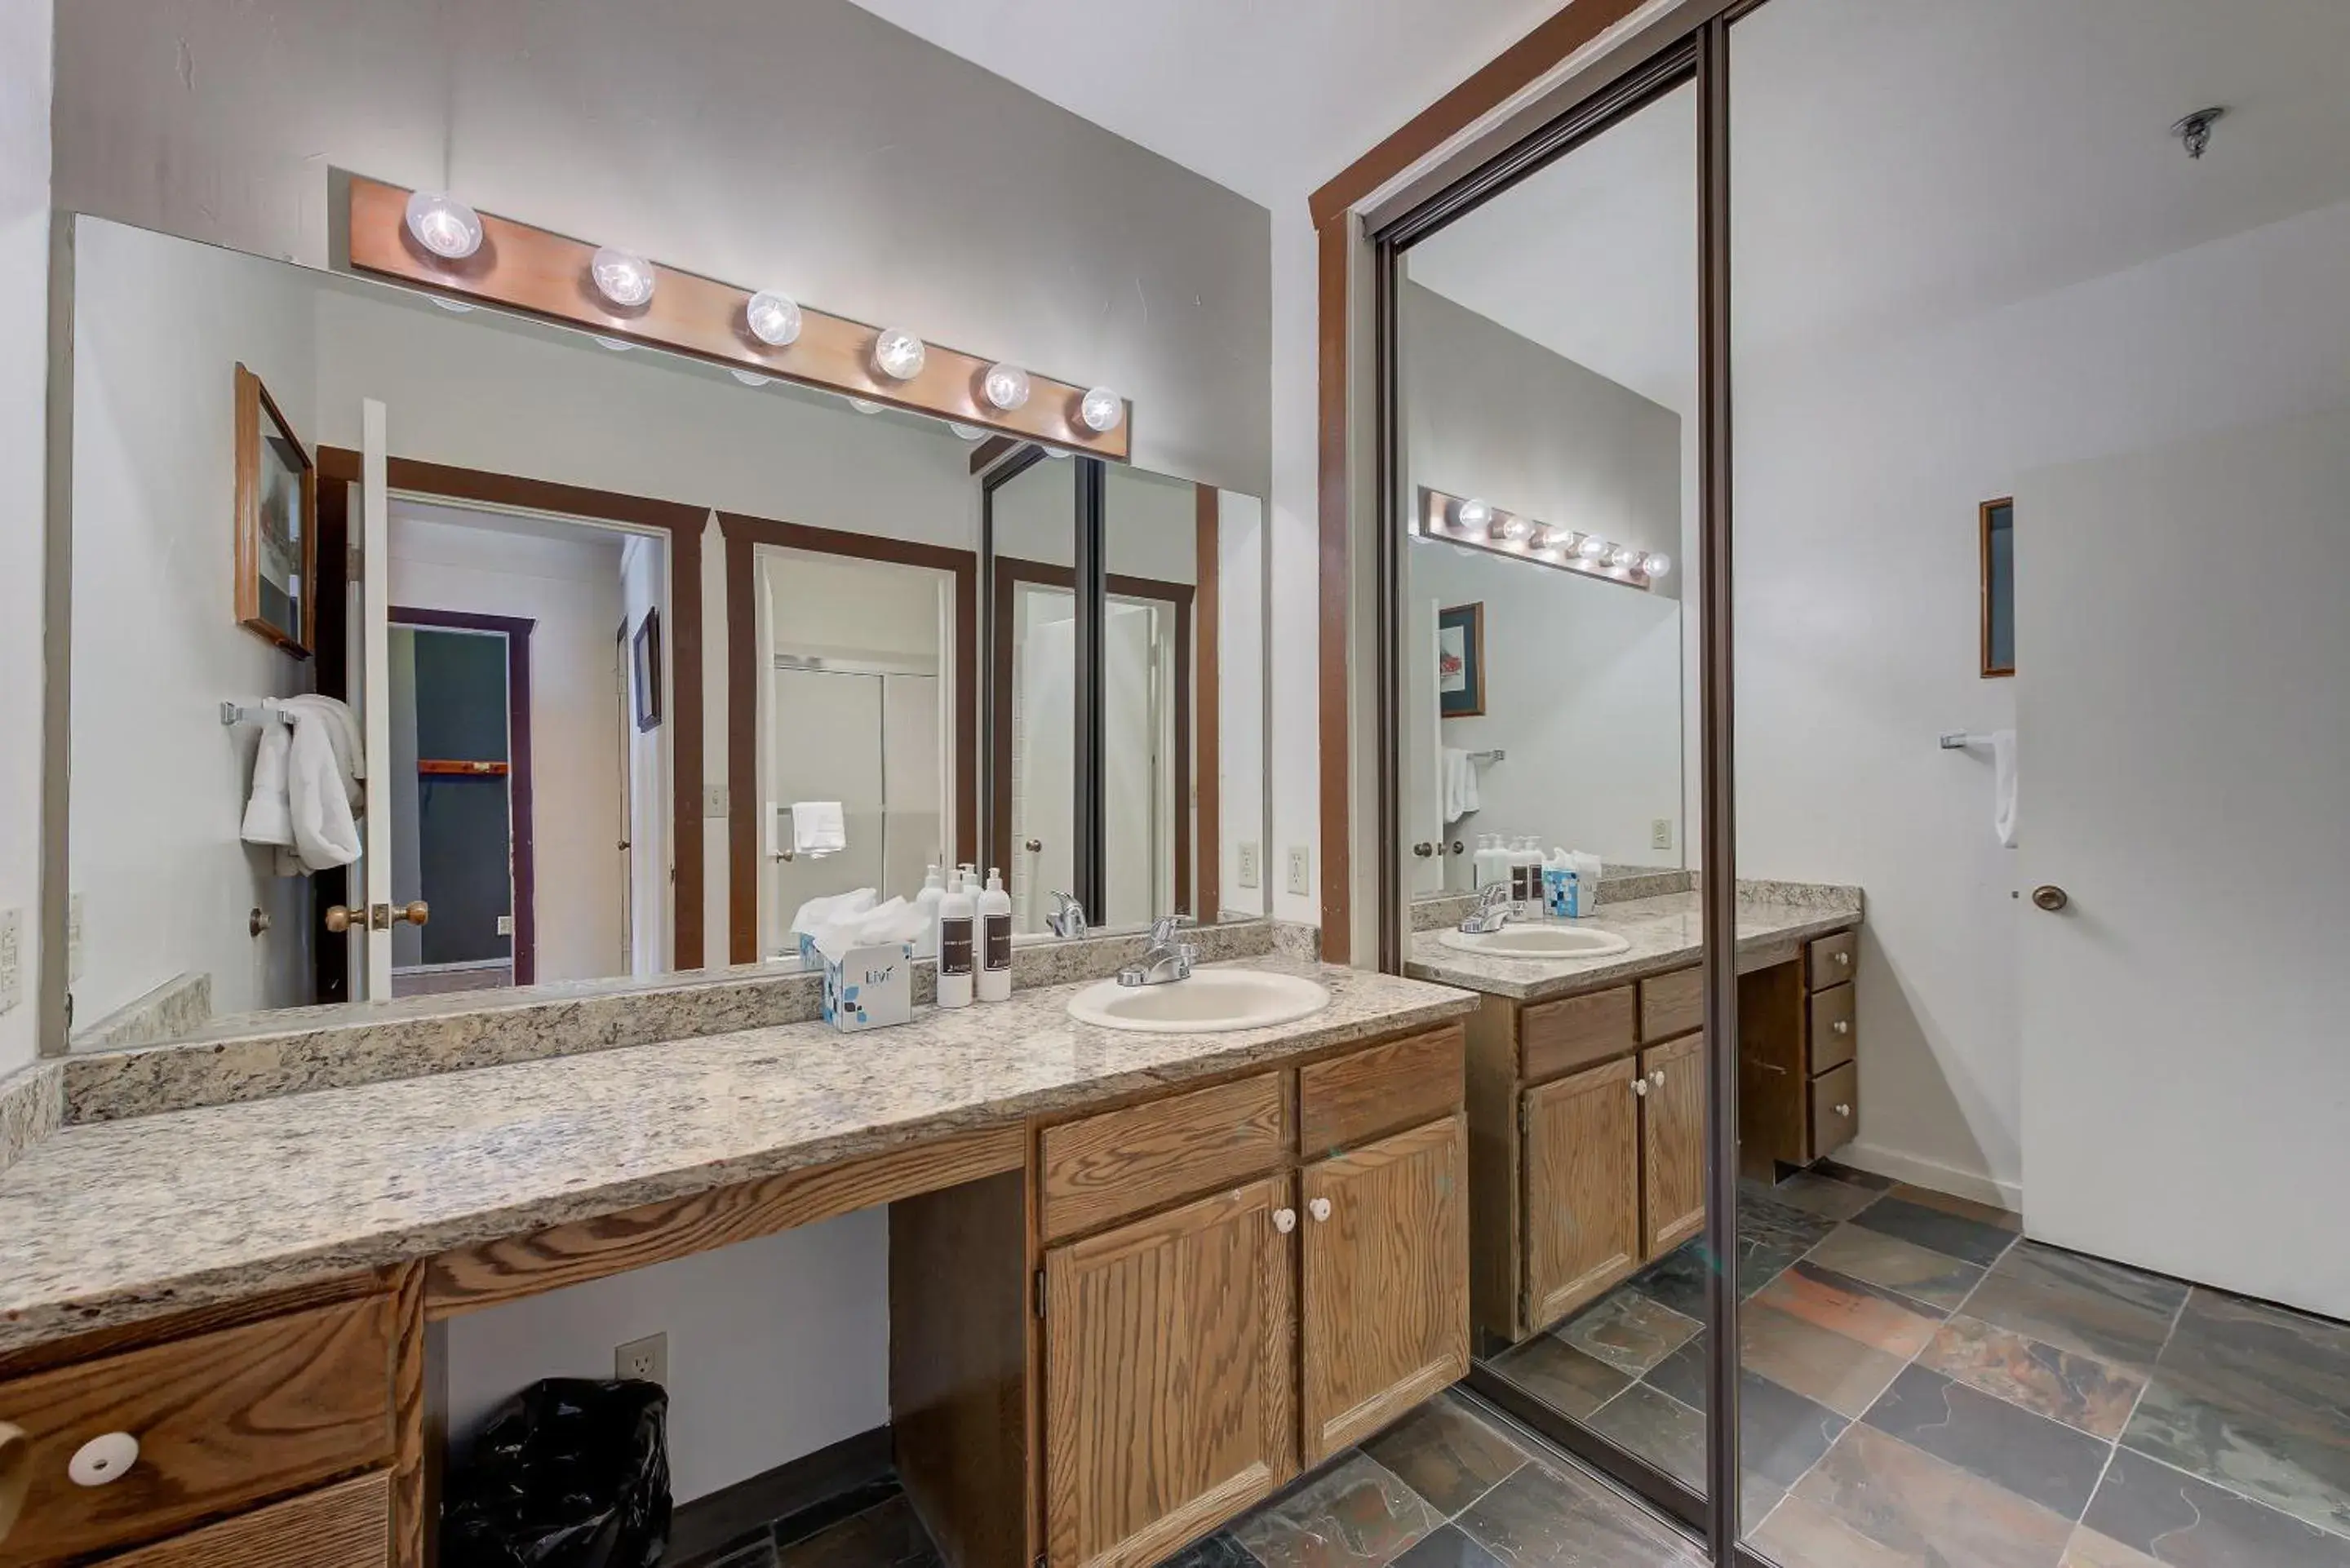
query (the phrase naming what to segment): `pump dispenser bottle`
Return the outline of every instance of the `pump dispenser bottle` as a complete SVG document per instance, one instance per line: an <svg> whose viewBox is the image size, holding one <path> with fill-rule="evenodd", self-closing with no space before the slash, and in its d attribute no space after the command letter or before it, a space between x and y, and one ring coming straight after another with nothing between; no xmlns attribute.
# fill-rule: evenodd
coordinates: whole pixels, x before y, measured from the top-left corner
<svg viewBox="0 0 2350 1568"><path fill-rule="evenodd" d="M984 889L975 900L981 947L976 994L981 1002L1002 1002L1009 999L1013 987L1012 901L997 868L990 868Z"/></svg>

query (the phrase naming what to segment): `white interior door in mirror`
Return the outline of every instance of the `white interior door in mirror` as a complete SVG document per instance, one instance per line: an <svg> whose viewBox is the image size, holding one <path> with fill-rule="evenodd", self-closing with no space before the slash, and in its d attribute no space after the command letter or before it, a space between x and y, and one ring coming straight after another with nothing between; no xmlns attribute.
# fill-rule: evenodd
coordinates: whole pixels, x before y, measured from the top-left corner
<svg viewBox="0 0 2350 1568"><path fill-rule="evenodd" d="M1445 888L1447 862L1441 784L1442 745L1436 686L1438 667L1438 603L1430 597L1412 597L1408 607L1404 730L1405 809L1402 825L1404 883L1410 896L1421 897L1440 893ZM1416 854L1416 846L1429 846L1427 856Z"/></svg>
<svg viewBox="0 0 2350 1568"><path fill-rule="evenodd" d="M1015 597L1016 634L1014 691L1014 797L1012 811L1014 869L1015 927L1022 931L1041 931L1054 907L1050 893L1072 889L1075 790L1075 598L1070 590L1023 585Z"/></svg>
<svg viewBox="0 0 2350 1568"><path fill-rule="evenodd" d="M1171 639L1164 634L1167 613L1153 603L1113 600L1105 606L1103 656L1105 907L1096 919L1112 926L1139 925L1173 910L1172 867L1173 823L1177 788L1172 775L1171 661Z"/></svg>
<svg viewBox="0 0 2350 1568"><path fill-rule="evenodd" d="M768 897L764 953L773 957L797 951L791 930L794 915L806 899L868 887L884 890L883 679L880 675L779 668L773 671L768 715ZM839 801L843 808L847 848L820 857L793 853L793 802Z"/></svg>
<svg viewBox="0 0 2350 1568"><path fill-rule="evenodd" d="M350 666L361 675L348 690L362 735L365 784L369 807L360 820L361 856L348 871L353 919L349 929L354 1000L384 1001L392 995L393 941L390 927L393 860L391 811L375 808L389 802L388 777L390 762L390 566L387 410L384 402L370 398L362 402L361 524L352 628L356 647Z"/></svg>

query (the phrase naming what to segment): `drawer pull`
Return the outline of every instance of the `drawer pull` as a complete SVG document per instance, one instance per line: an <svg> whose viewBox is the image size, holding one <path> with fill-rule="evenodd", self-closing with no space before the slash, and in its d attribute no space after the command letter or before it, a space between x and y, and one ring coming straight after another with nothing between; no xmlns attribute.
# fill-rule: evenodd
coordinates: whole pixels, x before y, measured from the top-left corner
<svg viewBox="0 0 2350 1568"><path fill-rule="evenodd" d="M1837 950L1832 955L1834 961L1840 966L1848 968L1852 961L1852 956L1848 950Z"/></svg>
<svg viewBox="0 0 2350 1568"><path fill-rule="evenodd" d="M136 1437L125 1432L110 1432L88 1440L75 1451L68 1463L68 1477L78 1485L87 1488L105 1485L115 1481L134 1466L139 1457L140 1446Z"/></svg>
<svg viewBox="0 0 2350 1568"><path fill-rule="evenodd" d="M1318 1223L1326 1221L1330 1218L1332 1208L1330 1199L1318 1197L1312 1199L1308 1205L1309 1215Z"/></svg>
<svg viewBox="0 0 2350 1568"><path fill-rule="evenodd" d="M1272 1217L1274 1227L1278 1233L1285 1235L1295 1231L1297 1221L1297 1216L1294 1209L1284 1207L1274 1211Z"/></svg>
<svg viewBox="0 0 2350 1568"><path fill-rule="evenodd" d="M1847 1104L1838 1104L1834 1108L1837 1116L1849 1119L1852 1115L1851 1106Z"/></svg>
<svg viewBox="0 0 2350 1568"><path fill-rule="evenodd" d="M1849 1034L1851 1028L1850 1021L1840 1019L1834 1022L1832 1025L1833 1032L1840 1035Z"/></svg>

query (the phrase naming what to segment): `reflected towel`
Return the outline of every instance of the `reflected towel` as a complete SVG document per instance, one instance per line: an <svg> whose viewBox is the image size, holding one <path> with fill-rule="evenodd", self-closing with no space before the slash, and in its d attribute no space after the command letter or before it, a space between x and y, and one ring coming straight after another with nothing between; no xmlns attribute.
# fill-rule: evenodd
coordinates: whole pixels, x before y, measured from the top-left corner
<svg viewBox="0 0 2350 1568"><path fill-rule="evenodd" d="M281 705L290 722L265 727L256 753L254 779L240 836L247 842L289 847L301 870L314 872L352 864L362 851L357 819L364 813L364 754L357 719L342 701L314 694L286 698Z"/></svg>
<svg viewBox="0 0 2350 1568"><path fill-rule="evenodd" d="M1465 750L1446 747L1442 752L1440 761L1443 822L1448 826L1480 808L1475 765Z"/></svg>
<svg viewBox="0 0 2350 1568"><path fill-rule="evenodd" d="M795 802L789 808L792 816L794 850L796 856L818 858L847 849L843 803L836 801L820 802Z"/></svg>
<svg viewBox="0 0 2350 1568"><path fill-rule="evenodd" d="M2002 729L1991 732L1994 766L1994 829L2002 846L2012 848L2016 842L2017 811L2017 732L2011 729Z"/></svg>

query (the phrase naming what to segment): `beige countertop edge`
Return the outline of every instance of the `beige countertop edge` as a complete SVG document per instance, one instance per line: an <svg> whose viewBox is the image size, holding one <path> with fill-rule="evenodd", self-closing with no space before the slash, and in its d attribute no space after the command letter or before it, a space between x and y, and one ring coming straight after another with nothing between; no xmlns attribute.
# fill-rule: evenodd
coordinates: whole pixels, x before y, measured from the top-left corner
<svg viewBox="0 0 2350 1568"><path fill-rule="evenodd" d="M1394 976L1275 962L1263 966L1313 971L1333 986L1332 1008L1293 1024L1232 1035L1122 1035L1121 1042L1199 1042L1199 1050L981 1100L859 1121L816 1135L602 1182L536 1189L515 1171L509 1200L411 1218L327 1212L302 1221L316 1236L304 1245L185 1242L165 1202L115 1201L103 1175L110 1164L138 1165L145 1143L158 1160L178 1160L191 1145L219 1150L218 1162L251 1182L247 1204L303 1206L300 1191L271 1192L274 1139L329 1137L352 1097L451 1082L447 1077L341 1089L58 1130L0 1176L0 1352L161 1314L264 1294L824 1164L1255 1065L1272 1066L1320 1048L1445 1023L1475 1011L1475 995ZM555 1074L678 1045L771 1049L854 1040L816 1023L484 1069L473 1076ZM874 1044L916 1053L935 1026L973 1017L925 1011L909 1026L873 1033ZM232 1151L240 1122L266 1116L272 1128L242 1163ZM412 1177L420 1188L431 1184L433 1151L420 1147ZM1074 985L1026 993L1032 1006L1076 991ZM399 1152L370 1149L370 1168L398 1162ZM398 1206L399 1193L363 1207ZM1090 1038L1111 1033L1070 1025ZM878 1064L864 1076L889 1078Z"/></svg>

